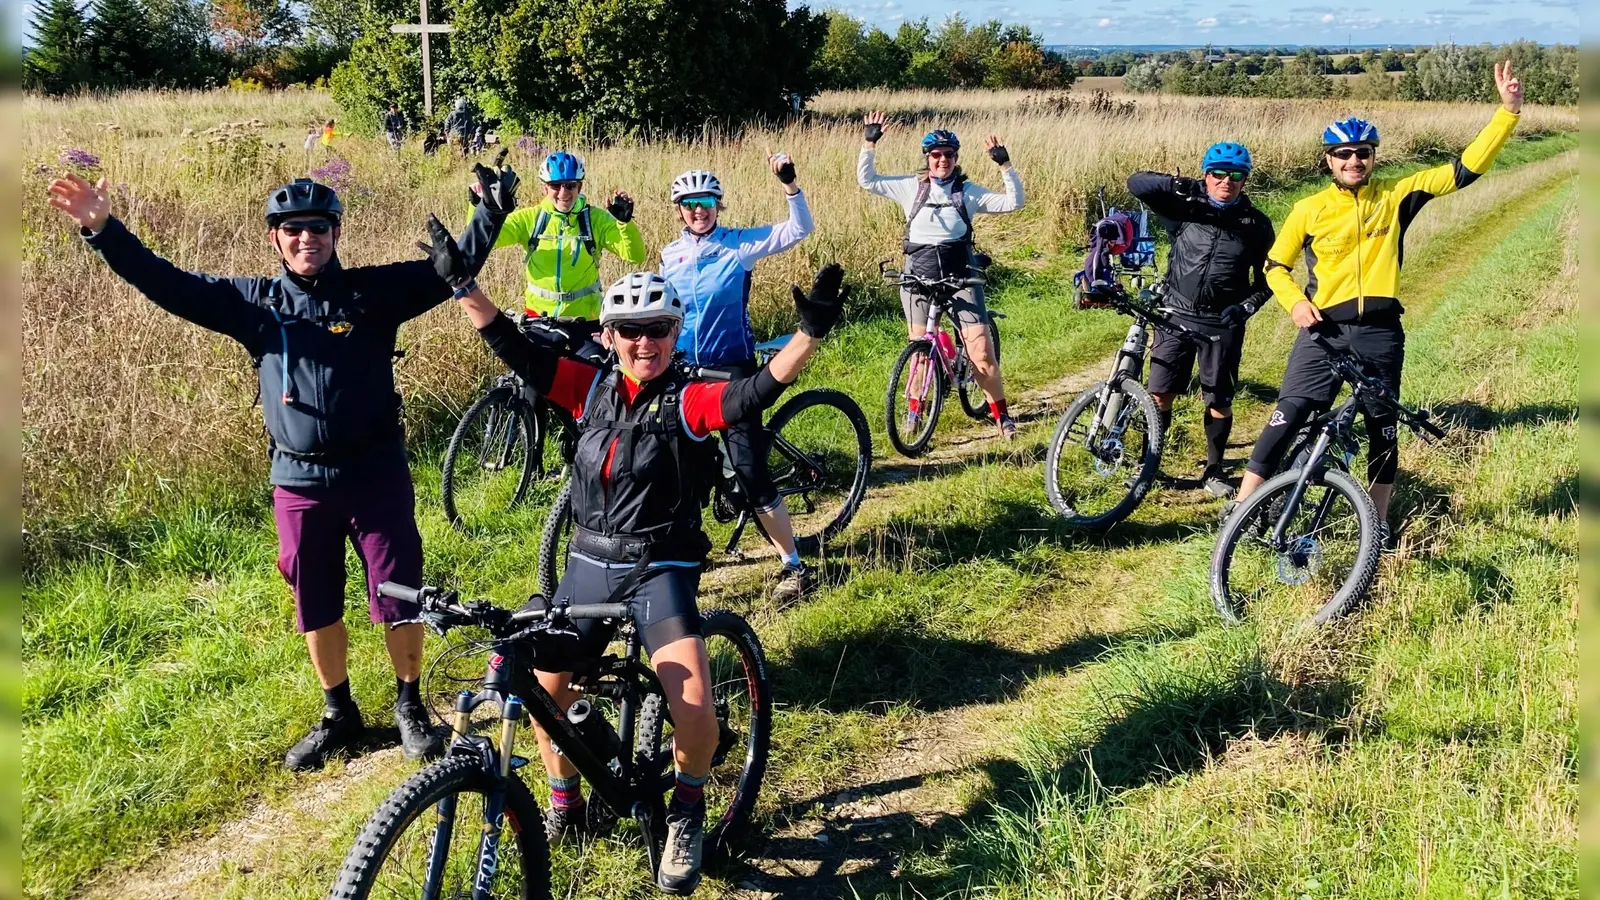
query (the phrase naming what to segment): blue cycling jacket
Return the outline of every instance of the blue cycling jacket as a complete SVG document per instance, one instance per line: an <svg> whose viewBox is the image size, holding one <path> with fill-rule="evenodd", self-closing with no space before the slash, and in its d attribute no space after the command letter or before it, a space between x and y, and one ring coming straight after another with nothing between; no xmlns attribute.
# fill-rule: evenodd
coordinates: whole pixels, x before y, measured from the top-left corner
<svg viewBox="0 0 1600 900"><path fill-rule="evenodd" d="M690 366L723 366L750 360L754 355L755 342L747 312L752 270L757 260L789 249L814 230L812 217L802 192L789 197L790 215L787 221L759 227L741 228L718 227L702 237L685 229L680 237L662 249L660 274L671 283L685 304L685 318L677 346Z"/></svg>

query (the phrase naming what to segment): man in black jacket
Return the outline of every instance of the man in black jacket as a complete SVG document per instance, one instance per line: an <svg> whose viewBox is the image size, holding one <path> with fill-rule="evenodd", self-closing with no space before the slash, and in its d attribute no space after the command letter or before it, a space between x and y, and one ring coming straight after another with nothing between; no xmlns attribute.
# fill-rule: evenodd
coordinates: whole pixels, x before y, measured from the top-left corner
<svg viewBox="0 0 1600 900"><path fill-rule="evenodd" d="M407 758L423 758L443 751L418 692L423 636L418 607L378 596L381 581L421 584L422 554L392 366L399 325L451 298L454 292L425 260L344 269L337 256L344 207L332 189L304 178L274 190L266 202L267 239L282 260L276 277L222 277L186 272L146 248L111 212L105 178L94 186L72 173L50 184L51 204L77 222L86 241L116 273L160 307L186 320L237 340L258 363L262 406L269 439L280 571L295 594L297 621L325 695L324 718L285 758L291 770L319 769L333 754L350 749L365 730L360 712L351 696L347 672L348 635L343 621L345 541L352 542L366 570L370 618L387 626L385 640L397 677L396 719ZM484 197L462 241L466 267L475 274L492 247L505 214L514 208L515 173L478 167Z"/></svg>
<svg viewBox="0 0 1600 900"><path fill-rule="evenodd" d="M1128 179L1128 189L1160 218L1171 236L1164 303L1184 326L1222 338L1214 343L1202 343L1157 328L1151 352L1150 391L1161 413L1164 432L1177 394L1186 391L1198 356L1202 393L1207 409L1205 424L1207 459L1203 480L1208 492L1225 498L1234 490L1224 478L1223 453L1233 423L1232 404L1247 319L1271 296L1262 268L1275 235L1270 221L1242 192L1253 165L1247 148L1227 141L1209 147L1202 161L1203 180L1138 171Z"/></svg>

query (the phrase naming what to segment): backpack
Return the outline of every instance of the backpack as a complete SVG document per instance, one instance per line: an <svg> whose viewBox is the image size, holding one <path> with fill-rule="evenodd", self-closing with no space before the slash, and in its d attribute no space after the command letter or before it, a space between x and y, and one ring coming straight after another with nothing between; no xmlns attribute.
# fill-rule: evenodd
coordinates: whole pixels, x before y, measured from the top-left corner
<svg viewBox="0 0 1600 900"><path fill-rule="evenodd" d="M950 192L952 202L935 204L935 208L943 208L951 205L956 209L960 218L967 227L967 231L964 242L970 246L973 242L973 223L964 201L964 186L967 180L963 174L957 178ZM928 200L931 190L931 179L919 179L918 188L911 208L907 216L905 234L903 243L910 244L911 223L924 207L928 205Z"/></svg>
<svg viewBox="0 0 1600 900"><path fill-rule="evenodd" d="M598 266L599 256L598 245L593 233L591 217L592 206L586 203L584 207L578 211L579 238L583 249L586 249ZM549 209L540 209L529 239L530 250L535 248L551 218ZM577 252L575 248L572 263L577 263Z"/></svg>
<svg viewBox="0 0 1600 900"><path fill-rule="evenodd" d="M1123 289L1118 279L1118 269L1113 260L1113 256L1127 254L1137 243L1136 225L1127 213L1113 209L1090 228L1090 243L1086 253L1084 267L1072 277L1077 297L1077 304L1080 308L1105 307L1111 295L1121 293Z"/></svg>

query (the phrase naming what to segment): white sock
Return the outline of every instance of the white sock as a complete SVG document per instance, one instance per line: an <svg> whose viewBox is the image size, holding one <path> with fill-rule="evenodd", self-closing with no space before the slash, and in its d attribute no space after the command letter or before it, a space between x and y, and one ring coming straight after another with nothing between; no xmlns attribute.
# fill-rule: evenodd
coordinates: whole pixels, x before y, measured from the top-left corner
<svg viewBox="0 0 1600 900"><path fill-rule="evenodd" d="M781 558L786 565L798 568L803 567L800 552L796 549L786 554L781 554Z"/></svg>

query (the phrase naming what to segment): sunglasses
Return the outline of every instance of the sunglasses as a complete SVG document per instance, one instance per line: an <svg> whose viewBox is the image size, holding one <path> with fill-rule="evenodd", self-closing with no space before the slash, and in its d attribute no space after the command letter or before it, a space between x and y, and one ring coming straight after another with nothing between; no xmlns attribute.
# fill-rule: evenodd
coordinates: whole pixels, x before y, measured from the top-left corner
<svg viewBox="0 0 1600 900"><path fill-rule="evenodd" d="M929 159L955 159L958 155L956 151L946 150L933 150L928 153Z"/></svg>
<svg viewBox="0 0 1600 900"><path fill-rule="evenodd" d="M567 190L574 191L578 190L581 186L581 181L572 180L564 181L547 182L548 187L553 191Z"/></svg>
<svg viewBox="0 0 1600 900"><path fill-rule="evenodd" d="M631 341L646 337L657 340L664 339L670 335L677 322L669 320L662 320L645 323L631 322L623 322L612 326L617 336Z"/></svg>
<svg viewBox="0 0 1600 900"><path fill-rule="evenodd" d="M1370 159L1374 154L1374 149L1369 146L1361 146L1357 147L1341 147L1328 151L1328 155L1341 160L1347 160L1353 157L1362 160Z"/></svg>
<svg viewBox="0 0 1600 900"><path fill-rule="evenodd" d="M1248 177L1248 173L1243 171L1233 170L1214 170L1207 172L1208 176L1218 179L1225 179L1232 182L1242 182Z"/></svg>
<svg viewBox="0 0 1600 900"><path fill-rule="evenodd" d="M327 235L333 228L332 223L323 221L304 223L285 223L278 226L280 231L287 236L296 237L305 232L319 236Z"/></svg>
<svg viewBox="0 0 1600 900"><path fill-rule="evenodd" d="M687 197L680 200L680 205L686 208L705 209L710 209L715 207L718 199L713 196L698 196L696 197Z"/></svg>

